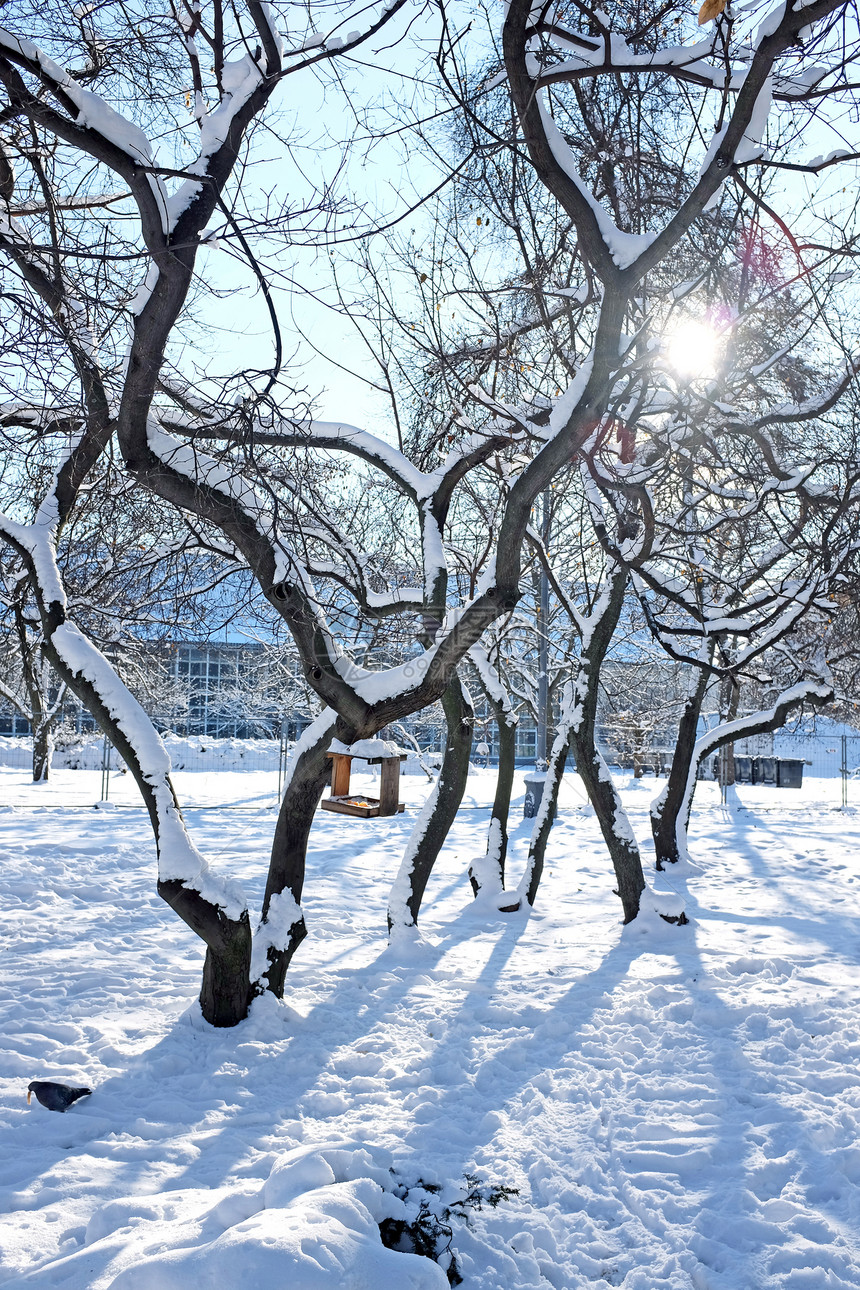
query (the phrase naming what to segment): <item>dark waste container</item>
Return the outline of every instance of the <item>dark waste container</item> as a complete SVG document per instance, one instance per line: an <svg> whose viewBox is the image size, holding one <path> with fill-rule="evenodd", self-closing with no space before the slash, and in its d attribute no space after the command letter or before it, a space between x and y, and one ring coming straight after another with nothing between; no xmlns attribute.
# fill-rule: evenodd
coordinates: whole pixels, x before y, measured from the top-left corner
<svg viewBox="0 0 860 1290"><path fill-rule="evenodd" d="M735 778L737 783L752 783L752 758L747 755L735 754L734 758L735 770Z"/></svg>
<svg viewBox="0 0 860 1290"><path fill-rule="evenodd" d="M772 756L759 756L753 759L753 782L768 785L775 785L777 781L776 776L776 758Z"/></svg>
<svg viewBox="0 0 860 1290"><path fill-rule="evenodd" d="M534 818L538 813L540 809L547 779L547 773L535 771L525 775L524 780L526 791L524 802L524 818ZM552 823L556 820L558 813L557 803L552 814Z"/></svg>
<svg viewBox="0 0 860 1290"><path fill-rule="evenodd" d="M793 758L779 758L776 763L777 783L779 787L800 789L802 785L802 780L804 763L803 759Z"/></svg>
<svg viewBox="0 0 860 1290"><path fill-rule="evenodd" d="M524 803L524 818L534 818L537 814L541 803L546 781L546 772L532 772L524 776L524 781L526 788Z"/></svg>

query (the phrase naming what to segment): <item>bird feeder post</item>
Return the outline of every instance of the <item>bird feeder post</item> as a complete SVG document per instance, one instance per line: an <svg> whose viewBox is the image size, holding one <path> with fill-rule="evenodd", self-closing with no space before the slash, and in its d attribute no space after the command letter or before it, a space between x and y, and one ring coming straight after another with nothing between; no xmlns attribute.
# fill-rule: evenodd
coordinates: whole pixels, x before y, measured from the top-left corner
<svg viewBox="0 0 860 1290"><path fill-rule="evenodd" d="M349 795L349 790L352 758L348 754L330 753L332 764L331 791L332 797L345 797Z"/></svg>
<svg viewBox="0 0 860 1290"><path fill-rule="evenodd" d="M400 757L381 758L379 816L391 816L403 809L399 804L400 764Z"/></svg>

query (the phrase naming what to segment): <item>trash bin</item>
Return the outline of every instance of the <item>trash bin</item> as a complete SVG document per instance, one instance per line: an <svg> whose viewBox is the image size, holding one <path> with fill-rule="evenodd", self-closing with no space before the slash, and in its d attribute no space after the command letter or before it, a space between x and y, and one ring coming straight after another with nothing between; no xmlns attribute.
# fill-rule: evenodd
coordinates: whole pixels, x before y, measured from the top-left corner
<svg viewBox="0 0 860 1290"><path fill-rule="evenodd" d="M802 783L804 760L797 758L780 758L776 760L777 787L801 789Z"/></svg>
<svg viewBox="0 0 860 1290"><path fill-rule="evenodd" d="M759 756L753 759L753 782L768 785L775 785L777 781L776 776L776 758L772 756Z"/></svg>
<svg viewBox="0 0 860 1290"><path fill-rule="evenodd" d="M547 777L545 772L530 772L524 776L526 790L524 804L524 818L533 818L537 815L541 802Z"/></svg>
<svg viewBox="0 0 860 1290"><path fill-rule="evenodd" d="M743 783L748 784L753 782L752 775L752 758L747 755L735 754L734 758L735 772L735 779L737 783Z"/></svg>

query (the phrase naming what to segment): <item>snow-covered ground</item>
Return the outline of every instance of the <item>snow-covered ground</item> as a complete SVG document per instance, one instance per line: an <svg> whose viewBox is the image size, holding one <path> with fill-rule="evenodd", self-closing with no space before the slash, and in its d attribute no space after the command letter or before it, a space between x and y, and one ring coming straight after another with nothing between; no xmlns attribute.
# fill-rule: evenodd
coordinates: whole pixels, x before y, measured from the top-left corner
<svg viewBox="0 0 860 1290"><path fill-rule="evenodd" d="M810 780L801 791L740 788L741 811L720 806L715 784L699 785L691 837L695 864L657 881L685 893L690 925L678 928L651 919L622 930L609 865L575 775L568 776L538 904L530 915L499 915L470 899L468 859L482 849L493 774L479 771L426 895L422 945L386 947L385 897L427 780L404 777L405 816L366 821L320 813L314 828L305 903L310 933L290 968L286 1003L260 999L246 1024L215 1032L198 1018L201 946L155 895L152 845L142 810L68 809L64 777L99 775L61 770L52 786L28 786L24 770L1 770L2 974L0 981L0 1284L75 1290L233 1290L444 1290L448 1282L437 1263L383 1248L377 1223L415 1218L422 1200L448 1220L460 1273L468 1290L591 1290L839 1290L860 1287L860 814L838 809L840 784ZM239 788L220 775L177 776L195 841L258 899L274 820L275 772L243 776L245 810L212 810ZM25 1100L31 1079L57 1079L95 1090L61 1117ZM624 778L625 794L641 839L654 782ZM456 1207L470 1189L517 1188L495 1207ZM528 823L518 825L510 878L522 867ZM128 777L116 776L111 801L134 801Z"/></svg>

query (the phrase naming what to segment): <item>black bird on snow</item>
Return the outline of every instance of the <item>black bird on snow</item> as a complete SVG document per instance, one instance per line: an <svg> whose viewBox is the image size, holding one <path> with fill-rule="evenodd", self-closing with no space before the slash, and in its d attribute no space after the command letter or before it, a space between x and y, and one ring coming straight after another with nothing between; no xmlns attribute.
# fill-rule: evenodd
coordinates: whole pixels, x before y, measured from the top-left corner
<svg viewBox="0 0 860 1290"><path fill-rule="evenodd" d="M28 1086L27 1101L30 1105L31 1095L35 1094L39 1103L51 1111L64 1112L76 1101L80 1098L91 1094L92 1090L84 1087L74 1087L51 1081L37 1081L31 1081Z"/></svg>

